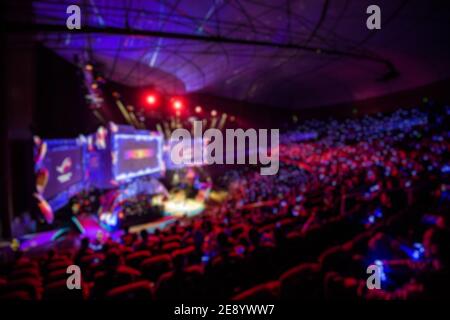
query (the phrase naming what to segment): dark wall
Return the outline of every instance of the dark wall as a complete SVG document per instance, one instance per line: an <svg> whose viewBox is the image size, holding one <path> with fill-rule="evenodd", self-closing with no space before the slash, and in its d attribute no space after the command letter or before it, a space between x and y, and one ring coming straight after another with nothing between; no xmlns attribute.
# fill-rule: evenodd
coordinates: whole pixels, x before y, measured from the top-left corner
<svg viewBox="0 0 450 320"><path fill-rule="evenodd" d="M11 234L10 224L13 218L27 212L33 215L38 215L32 195L35 190L35 184L33 154L33 135L38 135L44 138L74 138L80 134L93 132L97 126L98 122L86 104L83 82L77 67L71 64L47 49L35 43L32 35L7 34L1 33L7 50L2 51L2 66L4 70L1 75L2 81L1 134L0 145L2 153L0 158L1 230L0 238L9 238Z"/></svg>
<svg viewBox="0 0 450 320"><path fill-rule="evenodd" d="M332 115L338 117L347 117L356 115L376 113L377 112L388 112L400 108L406 108L418 106L427 100L432 100L440 104L450 104L450 79L448 79L412 89L398 92L383 96L364 100L355 101L351 101L344 103L303 110L298 112L298 114L304 114L310 117L316 117Z"/></svg>
<svg viewBox="0 0 450 320"><path fill-rule="evenodd" d="M33 113L33 132L44 138L50 138L75 137L82 133L88 133L93 132L96 128L98 123L86 104L85 95L86 94L83 83L83 79L78 67L66 61L45 47L38 46L36 52L36 104Z"/></svg>

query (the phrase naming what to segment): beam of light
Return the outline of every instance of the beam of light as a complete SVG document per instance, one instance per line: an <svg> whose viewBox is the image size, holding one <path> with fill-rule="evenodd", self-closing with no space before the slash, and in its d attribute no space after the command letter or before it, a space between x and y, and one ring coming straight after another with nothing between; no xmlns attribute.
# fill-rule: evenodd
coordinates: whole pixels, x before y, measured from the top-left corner
<svg viewBox="0 0 450 320"><path fill-rule="evenodd" d="M213 117L211 123L210 127L213 128L215 128L217 123L217 118L215 117Z"/></svg>
<svg viewBox="0 0 450 320"><path fill-rule="evenodd" d="M76 225L82 235L83 234L86 232L84 227L81 224L77 218L78 217L72 216L72 219L71 217L72 222Z"/></svg>
<svg viewBox="0 0 450 320"><path fill-rule="evenodd" d="M172 118L170 122L170 128L172 129L176 129L176 119L174 118Z"/></svg>
<svg viewBox="0 0 450 320"><path fill-rule="evenodd" d="M150 60L150 67L154 67L156 63L163 40L163 38L158 38L157 44L155 49ZM162 30L163 25L162 23L164 12L164 6L162 2L160 2L160 8L159 27L158 25L159 30Z"/></svg>
<svg viewBox="0 0 450 320"><path fill-rule="evenodd" d="M70 45L71 41L71 33L68 33L65 38L65 42L64 42L66 46Z"/></svg>
<svg viewBox="0 0 450 320"><path fill-rule="evenodd" d="M169 138L171 134L171 130L168 123L165 121L164 120L163 125L165 130L165 134L167 138Z"/></svg>
<svg viewBox="0 0 450 320"><path fill-rule="evenodd" d="M140 127L139 122L134 113L135 112L129 112L130 118L132 122L134 127L138 128Z"/></svg>
<svg viewBox="0 0 450 320"><path fill-rule="evenodd" d="M159 38L158 41L157 45L154 52L153 52L152 56L150 60L150 67L154 67L156 63L157 58L161 47L163 38Z"/></svg>
<svg viewBox="0 0 450 320"><path fill-rule="evenodd" d="M126 108L120 100L116 100L116 103L123 116L130 125L133 125L132 121L128 112Z"/></svg>
<svg viewBox="0 0 450 320"><path fill-rule="evenodd" d="M224 1L220 0L214 0L214 2L212 6L209 9L201 23L198 27L197 29L197 33L202 34L204 30L204 24L209 20L216 10L222 3Z"/></svg>
<svg viewBox="0 0 450 320"><path fill-rule="evenodd" d="M164 134L164 132L162 127L160 123L157 123L156 126L157 131L161 133L163 136Z"/></svg>
<svg viewBox="0 0 450 320"><path fill-rule="evenodd" d="M62 228L57 231L57 232L53 234L51 240L54 241L63 234L69 231L69 228Z"/></svg>
<svg viewBox="0 0 450 320"><path fill-rule="evenodd" d="M90 4L93 9L94 12L97 17L97 20L100 26L104 27L105 26L105 22L98 9L94 2L94 0L89 0Z"/></svg>
<svg viewBox="0 0 450 320"><path fill-rule="evenodd" d="M220 121L218 127L219 130L222 130L224 128L227 118L227 114L225 113L223 113Z"/></svg>
<svg viewBox="0 0 450 320"><path fill-rule="evenodd" d="M93 112L93 113L101 123L106 123L105 119L104 118L99 111L94 109Z"/></svg>

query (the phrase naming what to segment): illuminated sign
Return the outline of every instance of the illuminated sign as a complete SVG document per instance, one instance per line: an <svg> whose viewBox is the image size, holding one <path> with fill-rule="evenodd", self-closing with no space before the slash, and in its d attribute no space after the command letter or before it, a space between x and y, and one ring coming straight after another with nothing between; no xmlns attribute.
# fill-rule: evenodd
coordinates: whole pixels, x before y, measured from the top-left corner
<svg viewBox="0 0 450 320"><path fill-rule="evenodd" d="M141 176L147 175L161 171L163 167L162 150L162 136L147 134L119 134L113 134L113 148L112 152L113 176L116 181L121 181L130 179Z"/></svg>

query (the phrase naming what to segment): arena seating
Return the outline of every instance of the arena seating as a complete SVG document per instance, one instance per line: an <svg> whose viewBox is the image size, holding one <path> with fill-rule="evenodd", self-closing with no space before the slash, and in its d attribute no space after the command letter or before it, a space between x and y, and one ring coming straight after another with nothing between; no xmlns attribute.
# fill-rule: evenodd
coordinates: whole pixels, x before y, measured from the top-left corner
<svg viewBox="0 0 450 320"><path fill-rule="evenodd" d="M143 231L140 235L124 234L120 240L106 239L100 249L92 250L85 239L83 246L64 252L43 252L40 256L28 257L26 253L18 252L15 260L3 267L0 277L0 295L2 299L144 299L152 300L189 299L277 300L308 299L403 299L424 296L444 298L449 278L447 274L449 246L448 212L449 174L443 170L450 158L450 133L446 124L432 125L427 123L427 111L411 109L388 114L338 121L309 122L295 127L280 147L281 167L277 176L261 176L255 168L248 167L227 171L220 182L230 186L228 199L222 203L211 203L202 215L183 220L152 234ZM365 288L366 268L377 261L384 266L386 287L375 294ZM83 292L64 291L66 268L76 261L83 270ZM309 142L293 142L295 132L318 130L319 139ZM253 208L241 209L243 204L253 204ZM262 203L269 200L277 204L268 206Z"/></svg>

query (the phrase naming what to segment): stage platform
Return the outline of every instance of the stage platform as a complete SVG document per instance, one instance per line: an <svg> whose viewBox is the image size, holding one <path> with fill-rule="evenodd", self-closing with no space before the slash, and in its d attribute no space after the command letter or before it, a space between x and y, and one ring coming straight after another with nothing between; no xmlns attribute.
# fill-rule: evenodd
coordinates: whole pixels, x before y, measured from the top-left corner
<svg viewBox="0 0 450 320"><path fill-rule="evenodd" d="M204 211L205 205L203 201L199 201L194 199L183 199L181 200L175 199L164 202L164 212L166 216L181 217L191 217L199 214Z"/></svg>
<svg viewBox="0 0 450 320"><path fill-rule="evenodd" d="M105 239L109 237L118 241L125 230L120 229L115 231L109 231L101 224L96 216L87 216L77 217L73 216L72 219L73 224L71 228L67 227L59 228L53 230L26 235L19 239L20 246L20 250L24 251L28 251L39 248L46 248L56 241L65 237L78 238L76 237L88 238L92 241L101 238ZM204 202L193 199L173 199L165 202L164 207L164 216L157 220L146 223L139 224L129 227L128 231L131 233L138 233L145 229L151 233L158 229L162 229L168 226L178 220L185 217L192 217L199 214L204 211L205 207Z"/></svg>

